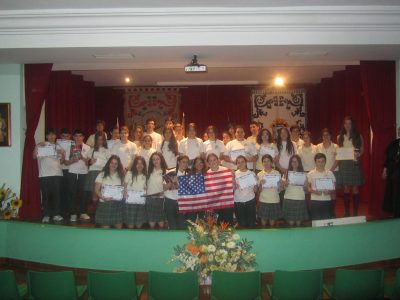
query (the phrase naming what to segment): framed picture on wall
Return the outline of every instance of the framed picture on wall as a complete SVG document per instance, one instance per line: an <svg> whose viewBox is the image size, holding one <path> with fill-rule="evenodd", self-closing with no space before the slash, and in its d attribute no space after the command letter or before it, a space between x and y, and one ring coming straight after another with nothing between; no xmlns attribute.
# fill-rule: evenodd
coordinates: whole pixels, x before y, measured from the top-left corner
<svg viewBox="0 0 400 300"><path fill-rule="evenodd" d="M0 146L11 146L11 107L10 103L0 103Z"/></svg>

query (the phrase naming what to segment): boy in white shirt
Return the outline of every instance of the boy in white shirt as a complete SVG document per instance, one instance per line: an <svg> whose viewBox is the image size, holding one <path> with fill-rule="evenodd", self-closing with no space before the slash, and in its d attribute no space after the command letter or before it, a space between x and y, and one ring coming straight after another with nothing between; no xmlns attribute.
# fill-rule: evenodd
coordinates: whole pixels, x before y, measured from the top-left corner
<svg viewBox="0 0 400 300"><path fill-rule="evenodd" d="M247 142L254 144L258 143L257 142L257 138L260 128L260 124L257 122L256 121L252 121L250 124L250 128L251 136L250 135L247 139Z"/></svg>
<svg viewBox="0 0 400 300"><path fill-rule="evenodd" d="M298 125L294 125L290 127L290 132L292 143L293 141L296 145L297 149L304 144L304 142L300 137L300 127Z"/></svg>
<svg viewBox="0 0 400 300"><path fill-rule="evenodd" d="M97 120L96 125L96 133L90 135L86 142L86 144L93 148L95 144L95 134L97 133L102 134L103 132L106 136L107 139L107 135L104 130L105 130L105 121L101 120Z"/></svg>
<svg viewBox="0 0 400 300"><path fill-rule="evenodd" d="M134 159L138 152L138 150L136 144L128 140L129 134L129 128L126 126L121 126L120 129L120 141L116 142L111 149L110 152L113 155L117 155L120 159L123 166L125 170L126 171L130 170Z"/></svg>
<svg viewBox="0 0 400 300"><path fill-rule="evenodd" d="M66 159L65 164L70 167L67 176L69 191L69 199L68 204L69 206L68 211L70 215L70 222L77 222L77 213L80 213L80 219L85 221L90 220L87 210L86 195L84 191L84 187L88 170L88 155L90 148L89 146L83 143L84 135L82 131L78 129L74 130L73 138L74 142L69 150L66 154ZM79 208L77 211L76 208L75 201L77 197L79 200Z"/></svg>
<svg viewBox="0 0 400 300"><path fill-rule="evenodd" d="M162 140L162 136L158 133L154 131L156 127L156 123L155 119L151 118L150 118L146 120L146 131L143 136L145 135L149 135L151 136L153 141L152 148L157 149L159 144L161 144Z"/></svg>

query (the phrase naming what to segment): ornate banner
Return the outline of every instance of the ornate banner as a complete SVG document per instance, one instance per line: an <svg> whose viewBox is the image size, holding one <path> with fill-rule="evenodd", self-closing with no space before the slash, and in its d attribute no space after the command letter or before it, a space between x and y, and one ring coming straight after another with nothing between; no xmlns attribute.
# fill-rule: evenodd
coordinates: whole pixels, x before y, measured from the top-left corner
<svg viewBox="0 0 400 300"><path fill-rule="evenodd" d="M151 87L147 88L143 87L144 88L130 88L125 90L125 95L124 112L126 124L131 127L135 125L145 125L146 120L149 118L154 118L157 123L157 129L163 126L166 119L171 118L174 120L179 120L180 114L180 106L181 96L179 88L167 88Z"/></svg>
<svg viewBox="0 0 400 300"><path fill-rule="evenodd" d="M306 104L305 99L306 95L305 90L301 89L295 90L274 90L264 89L262 90L253 90L251 95L252 115L252 120L260 122L264 128L268 128L274 133L278 129L282 127L289 127L296 124L300 127L302 132L306 129Z"/></svg>

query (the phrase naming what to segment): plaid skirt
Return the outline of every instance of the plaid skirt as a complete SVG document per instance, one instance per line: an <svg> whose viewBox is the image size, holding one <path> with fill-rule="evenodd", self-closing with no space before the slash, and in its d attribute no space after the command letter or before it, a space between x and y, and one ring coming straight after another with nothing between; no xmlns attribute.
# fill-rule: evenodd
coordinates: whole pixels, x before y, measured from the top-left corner
<svg viewBox="0 0 400 300"><path fill-rule="evenodd" d="M147 215L146 208L145 204L125 204L124 207L124 224L142 225L142 224L147 222Z"/></svg>
<svg viewBox="0 0 400 300"><path fill-rule="evenodd" d="M95 181L98 175L101 171L89 171L86 177L84 187L84 191L92 192L94 191Z"/></svg>
<svg viewBox="0 0 400 300"><path fill-rule="evenodd" d="M266 220L277 220L281 218L282 216L282 212L280 203L260 203L259 206L258 213L260 218Z"/></svg>
<svg viewBox="0 0 400 300"><path fill-rule="evenodd" d="M298 200L284 199L283 204L283 217L288 221L301 221L308 220L308 213L305 200Z"/></svg>
<svg viewBox="0 0 400 300"><path fill-rule="evenodd" d="M349 160L344 160L346 161L341 161L339 162L338 183L339 185L348 186L359 186L364 184L365 180L363 171L361 166L360 163L355 163L355 161Z"/></svg>
<svg viewBox="0 0 400 300"><path fill-rule="evenodd" d="M165 218L164 217L164 198L152 197L147 197L145 207L146 207L147 217L149 222L163 222Z"/></svg>
<svg viewBox="0 0 400 300"><path fill-rule="evenodd" d="M95 220L96 224L103 225L109 225L122 224L123 222L123 209L124 203L121 201L108 201L106 202L99 202L97 206L95 217Z"/></svg>

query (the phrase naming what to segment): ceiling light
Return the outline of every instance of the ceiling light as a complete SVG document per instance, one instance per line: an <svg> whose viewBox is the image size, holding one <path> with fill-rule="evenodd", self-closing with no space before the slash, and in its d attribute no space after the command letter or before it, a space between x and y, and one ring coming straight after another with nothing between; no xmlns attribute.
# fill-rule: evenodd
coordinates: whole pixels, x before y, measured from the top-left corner
<svg viewBox="0 0 400 300"><path fill-rule="evenodd" d="M275 77L274 81L274 85L277 87L283 87L285 84L285 79L283 77L279 76Z"/></svg>
<svg viewBox="0 0 400 300"><path fill-rule="evenodd" d="M124 79L125 83L130 83L131 82L131 78L129 77L125 77Z"/></svg>

